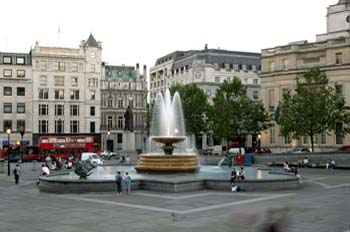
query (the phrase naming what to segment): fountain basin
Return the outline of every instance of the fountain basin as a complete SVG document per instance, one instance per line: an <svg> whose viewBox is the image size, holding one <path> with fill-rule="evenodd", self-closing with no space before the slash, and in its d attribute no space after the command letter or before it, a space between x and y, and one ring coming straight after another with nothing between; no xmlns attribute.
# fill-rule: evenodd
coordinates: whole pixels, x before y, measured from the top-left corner
<svg viewBox="0 0 350 232"><path fill-rule="evenodd" d="M192 173L198 171L199 169L198 157L194 154L186 155L177 154L168 156L163 154L145 154L140 156L139 162L137 167L135 167L138 173Z"/></svg>
<svg viewBox="0 0 350 232"><path fill-rule="evenodd" d="M230 182L230 175L231 171L229 167L207 166L201 166L201 169L194 173L163 174L161 175L154 174L136 173L134 166L100 166L93 170L93 174L86 179L81 179L72 172L68 173L55 174L48 176L43 176L39 178L40 182L38 186L40 190L45 192L66 193L109 192L116 191L115 180L115 175L119 170L123 173L128 172L132 179L132 190L147 190L163 192L182 192L203 190L208 189L213 190L230 191L231 187ZM288 173L273 172L272 170L258 167L245 167L246 176L246 180L237 180L236 184L247 191L272 191L296 189L301 186L299 178Z"/></svg>

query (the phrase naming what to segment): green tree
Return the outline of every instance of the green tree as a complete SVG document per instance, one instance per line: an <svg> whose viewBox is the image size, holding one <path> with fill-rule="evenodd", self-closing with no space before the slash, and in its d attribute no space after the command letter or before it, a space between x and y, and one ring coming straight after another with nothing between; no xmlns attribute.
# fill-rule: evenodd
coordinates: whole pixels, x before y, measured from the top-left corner
<svg viewBox="0 0 350 232"><path fill-rule="evenodd" d="M204 91L195 84L181 85L177 84L170 87L170 92L172 96L177 92L179 93L181 99L184 116L185 122L186 131L188 134L197 136L201 133L205 133L208 132L209 126L208 127L207 114L209 106L208 98Z"/></svg>
<svg viewBox="0 0 350 232"><path fill-rule="evenodd" d="M304 73L304 81L297 80L295 94L292 94L291 91L287 91L283 94L283 98L280 105L281 109L280 117L278 122L281 127L280 131L283 136L290 136L294 138L298 138L301 136L308 136L310 139L313 153L314 149L314 137L326 131L337 131L343 136L350 132L350 113L348 107L345 106L345 101L341 94L340 86L335 85L334 88L330 85L328 79L325 74L321 72L318 68L314 68Z"/></svg>
<svg viewBox="0 0 350 232"><path fill-rule="evenodd" d="M214 137L217 139L225 139L239 142L240 146L245 139L247 135L252 135L254 136L271 126L271 116L265 110L261 102L255 102L248 97L247 96L247 87L243 85L239 79L236 77L231 81L226 81L219 87L213 100L213 105L211 108L210 118L212 122L211 127L214 133Z"/></svg>

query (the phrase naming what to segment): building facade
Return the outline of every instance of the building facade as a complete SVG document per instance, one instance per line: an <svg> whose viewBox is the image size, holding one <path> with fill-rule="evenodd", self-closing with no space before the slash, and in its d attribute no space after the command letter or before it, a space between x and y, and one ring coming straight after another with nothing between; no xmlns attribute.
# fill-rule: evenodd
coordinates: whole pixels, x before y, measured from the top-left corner
<svg viewBox="0 0 350 232"><path fill-rule="evenodd" d="M203 50L177 51L157 59L155 66L150 69L150 98L151 102L155 100L157 93L164 93L166 89L177 83L183 85L193 83L197 84L207 95L211 104L217 89L225 80L230 81L234 77L238 77L247 87L247 93L250 98L256 101L260 99L260 81L258 75L260 71L260 53L240 52L215 49L205 49ZM196 147L204 149L213 145L212 139L204 133L196 142ZM251 138L248 138L248 147L252 143Z"/></svg>
<svg viewBox="0 0 350 232"><path fill-rule="evenodd" d="M23 141L27 144L32 140L32 130L33 132L32 123L32 84L33 80L32 71L32 61L30 53L0 53L0 109L2 117L0 117L0 138L2 146L8 146L8 134L6 133L7 129L11 129L10 140L10 144L15 144L22 139L21 136L20 131L24 131Z"/></svg>
<svg viewBox="0 0 350 232"><path fill-rule="evenodd" d="M260 77L261 79L261 94L265 107L273 113L282 99L284 90L293 90L296 86L296 78L302 79L304 72L311 68L316 67L320 68L327 76L331 86L337 84L342 86L342 94L345 98L347 104L349 105L350 101L350 19L350 0L341 0L336 4L328 7L327 18L327 33L316 36L316 42L311 43L304 41L293 42L286 45L262 50L262 69ZM306 138L302 138L298 140L291 140L288 138L284 138L279 135L280 127L276 124L271 129L262 134L262 146L267 146L278 152L283 152L289 150L291 146L310 146L310 141ZM315 137L316 145L316 150L328 150L341 145L350 143L350 136L344 137L336 131L330 134L325 132Z"/></svg>
<svg viewBox="0 0 350 232"><path fill-rule="evenodd" d="M136 67L124 66L119 66L103 65L102 68L101 93L101 128L102 142L104 150L113 151L118 151L131 152L137 150L139 153L145 149L147 133L146 123L147 115L147 81L146 66L144 66L142 76L140 73L139 63ZM131 110L131 127L126 125L127 118L126 114L129 106Z"/></svg>
<svg viewBox="0 0 350 232"><path fill-rule="evenodd" d="M83 135L85 134L94 135L96 142L100 142L100 87L102 72L102 50L101 43L96 41L91 33L88 40L81 42L79 48L45 47L41 46L37 43L32 50L33 78L33 94L32 98L33 104L33 143L37 144L40 135L51 135L68 134Z"/></svg>

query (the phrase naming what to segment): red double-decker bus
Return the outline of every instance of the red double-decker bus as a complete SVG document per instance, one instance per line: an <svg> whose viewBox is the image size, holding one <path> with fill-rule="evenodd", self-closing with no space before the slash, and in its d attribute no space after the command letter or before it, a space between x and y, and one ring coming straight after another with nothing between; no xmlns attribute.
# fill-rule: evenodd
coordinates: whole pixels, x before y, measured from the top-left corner
<svg viewBox="0 0 350 232"><path fill-rule="evenodd" d="M73 157L80 159L83 152L99 152L99 144L94 143L94 136L41 136L39 139L39 147L42 157L46 157L48 156L56 158L69 159L70 156L73 155Z"/></svg>

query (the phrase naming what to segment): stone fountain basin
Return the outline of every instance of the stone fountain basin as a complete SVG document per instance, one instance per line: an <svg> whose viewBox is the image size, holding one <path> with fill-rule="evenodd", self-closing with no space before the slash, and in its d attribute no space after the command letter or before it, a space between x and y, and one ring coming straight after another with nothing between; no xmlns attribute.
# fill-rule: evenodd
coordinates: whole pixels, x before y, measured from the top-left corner
<svg viewBox="0 0 350 232"><path fill-rule="evenodd" d="M192 173L164 174L153 174L137 173L134 166L100 166L93 170L93 174L86 179L80 180L79 177L72 172L68 173L55 174L48 176L44 176L40 177L40 182L38 186L40 190L45 192L66 193L109 192L116 191L115 180L115 176L118 171L123 173L128 172L132 178L132 190L147 190L163 192L182 192L204 190L208 189L213 190L230 191L230 175L231 171L229 167L207 166L201 166L199 171ZM251 166L245 167L246 179L237 181L235 183L247 191L272 191L296 189L301 186L299 178L288 173L273 172L273 170L265 168Z"/></svg>
<svg viewBox="0 0 350 232"><path fill-rule="evenodd" d="M186 137L184 136L166 136L168 137L160 136L152 136L151 138L152 140L160 143L167 144L177 143L185 141Z"/></svg>

